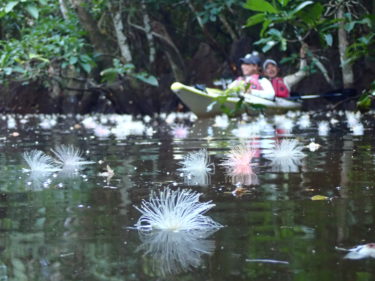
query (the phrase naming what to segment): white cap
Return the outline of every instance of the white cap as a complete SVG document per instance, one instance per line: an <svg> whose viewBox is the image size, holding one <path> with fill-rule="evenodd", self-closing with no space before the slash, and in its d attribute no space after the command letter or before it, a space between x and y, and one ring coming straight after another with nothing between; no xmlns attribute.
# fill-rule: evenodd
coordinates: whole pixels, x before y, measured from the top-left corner
<svg viewBox="0 0 375 281"><path fill-rule="evenodd" d="M271 59L268 59L264 61L263 65L263 69L265 69L269 63L271 63L275 65L276 66L278 66L277 62L275 60Z"/></svg>

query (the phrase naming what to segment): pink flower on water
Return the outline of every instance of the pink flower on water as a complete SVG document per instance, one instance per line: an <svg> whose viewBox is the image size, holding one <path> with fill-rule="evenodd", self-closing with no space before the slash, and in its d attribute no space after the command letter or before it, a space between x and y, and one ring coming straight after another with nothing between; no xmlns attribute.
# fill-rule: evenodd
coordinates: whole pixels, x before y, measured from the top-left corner
<svg viewBox="0 0 375 281"><path fill-rule="evenodd" d="M176 138L183 139L187 137L189 133L188 127L187 127L183 125L177 125L172 128L172 132L171 132L174 138Z"/></svg>
<svg viewBox="0 0 375 281"><path fill-rule="evenodd" d="M257 177L252 168L257 164L251 162L257 152L250 147L246 145L240 145L235 147L226 155L226 159L220 164L225 167L229 176L231 176L233 184L243 184L245 185L258 184Z"/></svg>
<svg viewBox="0 0 375 281"><path fill-rule="evenodd" d="M253 172L252 167L256 164L252 163L251 163L253 158L255 154L254 150L249 147L250 146L242 145L234 147L226 156L226 158L221 164L221 165L226 167L228 171L228 173L235 175L252 174Z"/></svg>

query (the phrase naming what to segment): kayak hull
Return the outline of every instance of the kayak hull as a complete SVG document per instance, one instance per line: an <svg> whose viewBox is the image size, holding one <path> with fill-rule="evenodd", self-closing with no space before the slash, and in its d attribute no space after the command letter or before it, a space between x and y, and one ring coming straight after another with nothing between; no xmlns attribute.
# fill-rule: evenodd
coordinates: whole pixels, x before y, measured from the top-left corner
<svg viewBox="0 0 375 281"><path fill-rule="evenodd" d="M185 85L178 82L176 82L171 85L171 89L190 110L199 117L209 117L222 114L221 106L218 102L214 103L214 98L219 96L222 92L220 89L206 88L205 91L197 89L194 87ZM258 112L255 108L261 108L268 112L277 113L281 113L290 110L301 109L301 102L292 101L282 98L276 98L273 102L273 100L264 99L247 93L245 96L244 103L254 107L254 112ZM224 104L224 106L230 109L234 109L236 104L240 99L236 97L230 97Z"/></svg>

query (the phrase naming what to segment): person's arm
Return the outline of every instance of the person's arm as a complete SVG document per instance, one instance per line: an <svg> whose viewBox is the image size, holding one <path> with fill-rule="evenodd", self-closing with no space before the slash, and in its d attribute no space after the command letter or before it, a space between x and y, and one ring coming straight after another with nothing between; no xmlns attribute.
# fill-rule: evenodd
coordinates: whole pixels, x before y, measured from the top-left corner
<svg viewBox="0 0 375 281"><path fill-rule="evenodd" d="M306 54L306 50L307 46L306 45L302 45L300 51L300 65L299 69L296 73L289 75L285 76L283 79L286 86L291 90L291 88L303 79L307 74L307 67Z"/></svg>
<svg viewBox="0 0 375 281"><path fill-rule="evenodd" d="M251 94L252 94L259 97L267 99L274 99L275 95L275 92L271 82L266 78L263 78L259 79L259 82L263 89L264 90L261 90L251 89Z"/></svg>

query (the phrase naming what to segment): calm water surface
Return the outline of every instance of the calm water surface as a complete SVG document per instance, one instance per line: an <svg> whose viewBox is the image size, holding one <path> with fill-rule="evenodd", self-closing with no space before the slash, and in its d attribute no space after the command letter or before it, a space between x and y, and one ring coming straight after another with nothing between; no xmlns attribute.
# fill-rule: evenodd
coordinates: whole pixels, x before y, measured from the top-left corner
<svg viewBox="0 0 375 281"><path fill-rule="evenodd" d="M191 121L183 119L174 122L187 125L190 134L185 138L176 138L171 135L171 125L157 118L143 123L154 130L153 134L133 135L122 138L95 136L92 129L84 129L81 117L59 116L55 125L48 129L40 127L40 121L50 117L34 116L27 117L15 116L15 124L8 123L9 116L0 116L0 130L0 280L256 280L328 280L356 281L375 280L375 259L371 258L357 260L343 259L346 253L335 248L350 248L360 244L375 242L374 220L375 216L375 162L374 113L362 116L361 121L365 128L364 135L355 136L347 129L345 115L335 113L331 115L311 114L312 125L307 129L275 130L273 117L267 119L271 126L263 132L241 139L232 132L239 126L239 119L231 120L227 128L214 127L214 119ZM131 228L141 215L134 207L140 205L142 199L147 199L151 190L159 190L165 187L193 189L202 193L201 201L211 200L217 205L207 214L225 227L215 232L207 233L156 232L145 235ZM61 175L57 173L40 178L21 171L28 167L22 157L22 152L39 149L47 153L58 144L72 144L85 152L84 157L97 163L85 167L79 175ZM307 156L288 167L273 165L263 154L282 138L298 139L302 146L312 141L321 145L317 151L303 150ZM255 174L248 178L228 175L224 167L219 165L231 148L242 142L249 144L257 150L253 170ZM206 148L215 167L215 172L193 178L185 177L178 170L180 161L187 153ZM316 121L333 119L339 120L326 136L318 135ZM116 172L110 180L97 174L105 170L107 164ZM232 192L239 185L247 190L241 196L233 196ZM93 116L110 128L112 123L102 116ZM326 196L327 200L311 200L316 195ZM290 116L295 123L299 116ZM241 123L252 123L251 119Z"/></svg>

